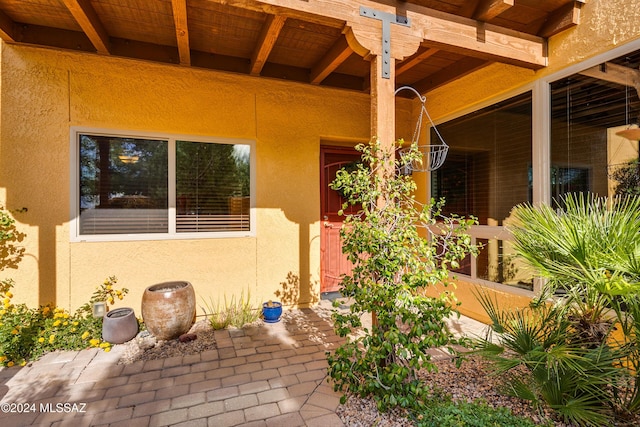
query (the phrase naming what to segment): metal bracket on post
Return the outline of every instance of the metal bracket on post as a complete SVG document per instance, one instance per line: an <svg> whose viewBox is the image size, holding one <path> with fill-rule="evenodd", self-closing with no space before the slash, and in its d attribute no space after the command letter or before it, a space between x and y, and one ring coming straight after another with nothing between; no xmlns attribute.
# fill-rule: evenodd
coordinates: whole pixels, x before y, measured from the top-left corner
<svg viewBox="0 0 640 427"><path fill-rule="evenodd" d="M387 12L379 11L371 8L360 6L360 16L368 17L382 21L382 55L383 59L382 68L382 78L390 79L391 51L391 46L390 42L391 34L391 23L395 24L410 27L410 21L408 17L395 15Z"/></svg>

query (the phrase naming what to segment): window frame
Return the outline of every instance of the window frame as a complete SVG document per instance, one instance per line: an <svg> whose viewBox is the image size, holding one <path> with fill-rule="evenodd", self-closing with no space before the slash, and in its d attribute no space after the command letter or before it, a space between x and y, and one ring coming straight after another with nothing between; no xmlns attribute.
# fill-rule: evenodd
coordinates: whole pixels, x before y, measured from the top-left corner
<svg viewBox="0 0 640 427"><path fill-rule="evenodd" d="M532 195L534 205L551 204L551 120L550 116L551 90L551 84L556 81L634 51L640 49L640 40L634 40L578 62L524 84L506 92L442 117L433 122L438 125L500 102L528 91L532 91L532 178L533 182ZM449 275L469 283L488 287L511 294L526 296L530 297L539 294L544 280L534 276L533 292L511 286L485 280L477 277L477 267L475 257L471 257L471 276L459 273ZM492 239L512 241L511 233L503 226L473 225L469 231L474 245L477 239ZM430 174L426 174L426 181L427 197L431 198L431 189ZM429 141L430 130L426 134Z"/></svg>
<svg viewBox="0 0 640 427"><path fill-rule="evenodd" d="M540 134L535 121L540 112L536 112L536 100L538 96L536 82L531 82L524 85L463 109L434 121L436 126L450 121L482 109L524 94L531 91L532 121L531 161L535 165L542 153L538 149ZM503 292L521 296L532 297L537 293L540 286L534 277L533 291L506 284L491 281L478 277L476 257L471 256L470 261L471 276L461 273L450 273L450 277L469 283L492 288ZM477 239L514 241L506 226L484 224L471 226L468 232L471 238L472 244L477 244ZM536 199L536 185L540 179L540 171L532 170L533 178L533 192L534 202ZM427 200L431 199L431 173L426 173ZM430 131L426 132L427 140L430 141Z"/></svg>
<svg viewBox="0 0 640 427"><path fill-rule="evenodd" d="M157 240L176 240L256 237L256 165L255 140L166 133L122 130L76 126L70 128L70 242L132 241ZM80 209L80 170L79 166L80 156L80 134L128 138L141 138L168 142L168 220L169 228L167 233L104 234L80 234L80 223L79 219ZM250 149L249 163L250 171L250 193L249 230L237 231L191 232L176 232L176 141L184 141L200 143L208 143L242 145L248 145Z"/></svg>

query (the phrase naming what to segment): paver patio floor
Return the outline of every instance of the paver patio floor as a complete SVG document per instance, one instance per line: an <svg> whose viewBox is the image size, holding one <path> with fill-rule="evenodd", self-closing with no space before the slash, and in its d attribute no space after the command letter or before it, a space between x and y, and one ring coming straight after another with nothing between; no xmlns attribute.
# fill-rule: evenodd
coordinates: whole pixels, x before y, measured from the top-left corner
<svg viewBox="0 0 640 427"><path fill-rule="evenodd" d="M119 365L122 345L107 353L97 349L51 353L24 367L3 368L0 372L0 425L6 427L36 425L43 426L163 426L167 425L200 427L249 426L316 426L321 427L344 426L335 411L339 404L340 394L333 391L327 380L326 351L334 349L341 339L334 334L327 309L290 310L284 314L281 322L215 332L217 348L197 354Z"/></svg>

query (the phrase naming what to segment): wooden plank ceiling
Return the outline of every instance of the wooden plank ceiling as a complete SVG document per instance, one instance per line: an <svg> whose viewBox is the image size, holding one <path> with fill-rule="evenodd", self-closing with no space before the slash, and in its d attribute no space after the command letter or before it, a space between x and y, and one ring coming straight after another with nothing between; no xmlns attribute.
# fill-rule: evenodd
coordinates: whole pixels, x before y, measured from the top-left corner
<svg viewBox="0 0 640 427"><path fill-rule="evenodd" d="M364 58L353 51L345 36L347 22L319 13L308 13L292 8L293 0L0 0L0 36L5 42L59 48L183 65L362 91L369 90L370 58ZM447 21L476 26L479 35L487 26L495 26L526 38L536 36L544 39L578 24L580 9L585 0L426 0L388 1L380 0L380 6L396 5L396 13L401 15L408 5L435 11ZM494 60L468 46L448 46L425 39L415 54L396 63L396 84L412 86L424 93L487 65ZM344 0L357 10L358 1Z"/></svg>

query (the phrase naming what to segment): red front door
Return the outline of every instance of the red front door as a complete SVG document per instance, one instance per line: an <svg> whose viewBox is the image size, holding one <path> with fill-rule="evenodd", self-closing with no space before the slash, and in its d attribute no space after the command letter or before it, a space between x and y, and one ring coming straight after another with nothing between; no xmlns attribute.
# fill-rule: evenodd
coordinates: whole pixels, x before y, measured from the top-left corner
<svg viewBox="0 0 640 427"><path fill-rule="evenodd" d="M350 148L322 146L321 151L321 236L321 294L340 291L341 275L350 273L352 266L342 251L342 244L340 236L340 231L344 217L339 216L338 212L342 207L344 200L338 192L328 186L335 178L337 171L360 160L360 153Z"/></svg>

